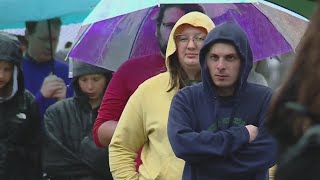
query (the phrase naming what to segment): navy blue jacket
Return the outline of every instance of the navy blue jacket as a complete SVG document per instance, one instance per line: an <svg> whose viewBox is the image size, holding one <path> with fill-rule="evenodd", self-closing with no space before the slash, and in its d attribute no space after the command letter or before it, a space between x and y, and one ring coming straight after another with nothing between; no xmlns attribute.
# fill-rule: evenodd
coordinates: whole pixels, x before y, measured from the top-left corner
<svg viewBox="0 0 320 180"><path fill-rule="evenodd" d="M268 179L268 169L275 163L276 149L276 144L274 140L267 131L265 124L266 114L272 94L271 88L247 82L247 78L253 63L253 59L252 54L248 40L244 32L237 26L230 23L226 23L213 29L208 35L205 41L204 47L200 50L200 60L202 71L202 82L196 85L183 88L173 99L169 113L168 130L168 136L174 152L176 156L186 161L183 176L183 180L230 180L234 179L257 180L261 180ZM205 57L212 45L222 40L226 40L233 44L240 55L241 63L240 72L240 76L237 82L234 94L228 97L223 97L219 96L207 69ZM259 128L259 133L255 140L249 143L249 134L245 126L251 124Z"/></svg>
<svg viewBox="0 0 320 180"><path fill-rule="evenodd" d="M51 105L55 103L56 101L55 99L47 98L43 97L40 91L43 82L46 76L47 77L52 72L53 67L55 75L63 79L67 87L67 92L66 97L72 97L73 95L73 89L71 85L71 79L68 77L69 67L68 65L58 60L55 60L46 62L42 62L40 63L31 58L29 55L26 55L23 60L22 63L23 73L25 81L25 88L29 91L35 96L39 109L41 119L43 119L44 114L47 108Z"/></svg>

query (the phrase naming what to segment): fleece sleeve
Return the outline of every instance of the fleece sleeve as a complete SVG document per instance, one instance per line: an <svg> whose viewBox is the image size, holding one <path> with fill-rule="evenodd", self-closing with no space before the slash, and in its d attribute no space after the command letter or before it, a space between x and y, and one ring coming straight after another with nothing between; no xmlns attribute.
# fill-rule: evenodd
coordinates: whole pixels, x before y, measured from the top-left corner
<svg viewBox="0 0 320 180"><path fill-rule="evenodd" d="M251 171L256 172L260 170L264 170L269 168L273 166L276 160L277 146L275 139L271 135L268 131L265 123L266 115L271 97L272 96L271 92L264 94L263 102L260 107L260 112L259 112L256 120L259 129L259 133L254 141L250 143L245 145L245 146L229 156L227 161L221 160L220 167L217 166L217 170L227 173L241 173ZM228 168L222 168L224 167L230 167Z"/></svg>
<svg viewBox="0 0 320 180"><path fill-rule="evenodd" d="M126 76L127 72L125 70L125 65L124 67L120 67L118 71L114 73L112 78L108 85L107 89L105 92L95 123L94 122L93 133L94 141L97 146L102 147L98 137L98 130L101 125L105 122L111 120L118 121L123 110L129 98L132 94L127 86L127 82L126 84L127 79L131 79Z"/></svg>
<svg viewBox="0 0 320 180"><path fill-rule="evenodd" d="M40 86L34 93L36 101L38 105L40 116L42 120L48 107L57 102L56 99L50 98L45 98L42 94L40 90L41 88L41 83ZM64 65L57 67L55 68L62 68L58 71L56 72L58 73L57 75L58 77L63 79L66 86L66 98L73 97L73 86L69 77L68 79L68 67Z"/></svg>
<svg viewBox="0 0 320 180"><path fill-rule="evenodd" d="M256 139L251 143L245 146L237 152L233 153L225 160L218 160L220 167L216 166L217 170L221 171L227 174L236 173L244 173L250 171L255 172L260 171L267 169L271 167L275 164L277 150L276 146L276 142L271 136L267 130L264 124L259 127L259 133Z"/></svg>
<svg viewBox="0 0 320 180"><path fill-rule="evenodd" d="M110 170L112 174L114 179L138 179L139 177L135 167L135 160L137 157L139 150L142 146L147 140L143 119L143 111L142 107L143 99L143 95L142 90L138 88L136 92L131 96L121 116L118 124L109 146L109 158Z"/></svg>
<svg viewBox="0 0 320 180"><path fill-rule="evenodd" d="M244 126L240 127L232 127L227 130L225 130L214 133L204 130L200 132L195 132L192 128L191 122L192 115L191 104L188 100L188 97L184 96L183 92L179 92L174 98L172 102L169 114L168 131L169 140L176 155L181 158L190 163L200 163L209 159L211 159L218 165L213 167L216 168L222 173L240 173L244 172L261 170L268 168L274 163L276 149L275 142L266 129L263 122L265 116L265 112L262 112L259 118L259 133L257 137L253 142L249 143L249 136L248 132Z"/></svg>
<svg viewBox="0 0 320 180"><path fill-rule="evenodd" d="M184 93L186 92L180 91L175 96L172 101L169 113L168 128L168 135L170 143L176 156L187 161L191 162L196 161L200 162L209 158L218 157L223 157L235 152L248 143L249 139L249 134L245 127L231 127L230 129L214 133L204 130L200 132L195 132L192 127L193 116L192 105L189 96Z"/></svg>
<svg viewBox="0 0 320 180"><path fill-rule="evenodd" d="M48 107L56 101L53 99L45 98L40 91L38 91L35 96L36 100L35 98L37 105L38 103L39 111L41 119L43 119L45 112Z"/></svg>

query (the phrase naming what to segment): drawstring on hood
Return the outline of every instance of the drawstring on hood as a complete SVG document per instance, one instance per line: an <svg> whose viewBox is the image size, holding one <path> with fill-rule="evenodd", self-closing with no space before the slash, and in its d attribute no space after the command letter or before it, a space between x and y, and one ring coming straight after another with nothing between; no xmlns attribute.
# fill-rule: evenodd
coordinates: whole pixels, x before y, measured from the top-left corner
<svg viewBox="0 0 320 180"><path fill-rule="evenodd" d="M177 49L175 41L176 32L178 28L182 25L187 24L196 27L203 28L209 33L215 26L212 20L206 15L200 12L190 12L181 17L176 23L171 32L168 41L168 43L166 51L166 65L167 69L171 74L170 69L170 61L174 60L176 58L172 58L177 55L176 54ZM178 83L178 87L180 86ZM172 81L172 77L171 80L169 81Z"/></svg>

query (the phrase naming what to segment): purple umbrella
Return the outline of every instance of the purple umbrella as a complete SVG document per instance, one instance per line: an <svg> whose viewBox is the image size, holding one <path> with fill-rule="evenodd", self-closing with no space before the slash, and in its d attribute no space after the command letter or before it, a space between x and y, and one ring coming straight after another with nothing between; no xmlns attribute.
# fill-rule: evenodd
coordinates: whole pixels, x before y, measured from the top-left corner
<svg viewBox="0 0 320 180"><path fill-rule="evenodd" d="M155 35L156 24L154 17L158 10L158 6L137 11L127 14L97 22L90 25L83 26L77 38L77 42L69 56L77 60L82 61L112 70L116 70L124 61L131 58L160 52ZM308 21L271 6L261 3L227 3L225 4L203 4L204 9L217 25L224 22L233 22L238 24L244 29L248 36L253 52L254 60L257 61L292 51L294 51L302 36L307 26Z"/></svg>

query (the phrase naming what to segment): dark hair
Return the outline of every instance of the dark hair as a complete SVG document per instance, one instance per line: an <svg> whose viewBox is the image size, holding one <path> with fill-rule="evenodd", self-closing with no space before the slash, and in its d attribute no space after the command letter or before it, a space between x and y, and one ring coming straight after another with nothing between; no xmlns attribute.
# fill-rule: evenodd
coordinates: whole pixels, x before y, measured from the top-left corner
<svg viewBox="0 0 320 180"><path fill-rule="evenodd" d="M204 13L204 10L202 6L198 4L161 4L160 7L159 12L156 18L157 26L158 30L160 27L164 16L164 12L168 9L174 7L178 8L185 12L185 14L190 13L188 12L196 11Z"/></svg>
<svg viewBox="0 0 320 180"><path fill-rule="evenodd" d="M37 23L41 21L27 21L25 22L26 30L27 30L29 34L33 34L35 31ZM54 18L46 20L50 22L50 24L52 24L60 27L62 23L61 19L59 18Z"/></svg>
<svg viewBox="0 0 320 180"><path fill-rule="evenodd" d="M320 52L318 49L320 46L320 8L318 7L316 12L313 15L309 25L297 49L297 53L296 60L287 79L284 84L279 90L279 91L274 97L271 103L267 118L267 124L272 133L283 146L284 149L297 142L300 137L303 133L302 128L299 124L303 124L307 122L306 120L311 121L310 125L318 123L315 119L311 118L292 108L288 107L288 102L293 102L304 108L306 112L310 113L316 116L320 117L320 83L319 85L320 77Z"/></svg>
<svg viewBox="0 0 320 180"><path fill-rule="evenodd" d="M73 88L76 94L80 96L86 96L84 92L82 92L82 91L79 84L79 80L81 76L90 75L88 74L84 74L73 78ZM103 92L105 92L112 78L113 74L113 72L111 71L110 71L103 72L99 72L95 74L103 75L106 79L106 82L104 87L103 88Z"/></svg>
<svg viewBox="0 0 320 180"><path fill-rule="evenodd" d="M178 59L177 52L176 52L169 57L168 58L170 63L169 64L168 70L170 73L170 83L169 81L170 86L169 90L166 92L169 92L177 87L180 89L186 86L187 75L180 64L179 60Z"/></svg>
<svg viewBox="0 0 320 180"><path fill-rule="evenodd" d="M214 41L207 44L206 47L201 51L204 51L206 55L209 52L213 45L219 43L226 44L232 46L233 46L236 51L236 52L239 57L242 63L244 61L243 57L244 58L240 52L240 51L237 45L235 45L235 44L232 40L224 39L218 39Z"/></svg>
<svg viewBox="0 0 320 180"><path fill-rule="evenodd" d="M15 35L21 44L27 46L28 43L26 38L24 37L26 36L20 35Z"/></svg>
<svg viewBox="0 0 320 180"><path fill-rule="evenodd" d="M68 41L67 43L66 41L65 48L70 48L72 46L72 42Z"/></svg>

